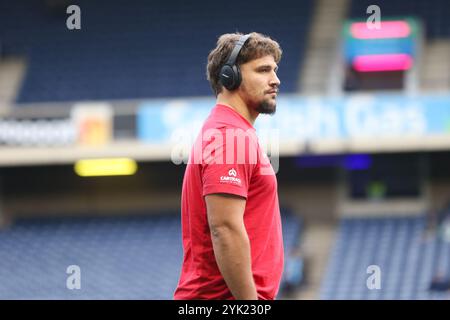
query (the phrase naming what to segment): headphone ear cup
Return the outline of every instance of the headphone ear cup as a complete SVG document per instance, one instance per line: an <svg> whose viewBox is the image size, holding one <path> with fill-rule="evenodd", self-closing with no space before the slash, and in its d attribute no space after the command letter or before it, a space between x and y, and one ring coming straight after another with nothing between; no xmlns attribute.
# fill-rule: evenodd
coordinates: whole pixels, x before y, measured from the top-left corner
<svg viewBox="0 0 450 320"><path fill-rule="evenodd" d="M229 90L233 90L235 86L236 82L236 76L232 66L228 65L224 65L221 69L220 74L220 81L223 86L227 89Z"/></svg>
<svg viewBox="0 0 450 320"><path fill-rule="evenodd" d="M234 80L235 78L234 85L233 89L237 89L240 85L242 80L240 69L238 65L233 65Z"/></svg>

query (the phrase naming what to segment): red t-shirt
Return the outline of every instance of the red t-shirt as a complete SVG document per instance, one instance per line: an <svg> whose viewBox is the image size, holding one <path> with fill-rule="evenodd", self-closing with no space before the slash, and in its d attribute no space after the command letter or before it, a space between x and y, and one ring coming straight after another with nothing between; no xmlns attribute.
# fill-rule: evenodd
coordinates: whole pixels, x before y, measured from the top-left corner
<svg viewBox="0 0 450 320"><path fill-rule="evenodd" d="M174 299L234 299L223 278L216 263L207 218L205 195L217 193L233 194L246 198L246 206L244 214L244 222L251 246L252 271L259 299L275 299L279 289L283 268L284 256L281 221L278 201L276 176L268 159L259 146L255 130L250 123L232 108L217 104L203 125L201 132L192 149L185 173L182 190L182 233L184 256L179 283L174 295Z"/></svg>

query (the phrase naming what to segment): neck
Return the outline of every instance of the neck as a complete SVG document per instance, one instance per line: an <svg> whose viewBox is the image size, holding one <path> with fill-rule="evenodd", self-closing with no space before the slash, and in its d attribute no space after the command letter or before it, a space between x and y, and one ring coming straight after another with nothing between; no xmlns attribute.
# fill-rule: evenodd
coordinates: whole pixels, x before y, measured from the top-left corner
<svg viewBox="0 0 450 320"><path fill-rule="evenodd" d="M243 117L253 126L256 119L259 113L250 108L242 99L236 92L231 93L226 91L221 93L217 97L216 103L227 106L233 109L237 112Z"/></svg>

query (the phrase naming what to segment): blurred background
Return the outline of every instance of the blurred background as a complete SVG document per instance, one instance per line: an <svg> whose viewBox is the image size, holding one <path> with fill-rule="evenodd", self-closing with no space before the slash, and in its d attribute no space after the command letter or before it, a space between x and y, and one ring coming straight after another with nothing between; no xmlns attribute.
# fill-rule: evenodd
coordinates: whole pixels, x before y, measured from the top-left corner
<svg viewBox="0 0 450 320"><path fill-rule="evenodd" d="M206 58L221 33L258 31L278 41L284 51L278 74L282 83L275 117L259 116L256 127L276 166L285 245L286 263L279 299L450 299L450 2L443 0L350 0L246 1L230 0L225 4L212 1L132 1L0 0L0 299L171 299L179 277L182 258L180 214L181 186L187 154L197 132L215 101L205 76Z"/></svg>

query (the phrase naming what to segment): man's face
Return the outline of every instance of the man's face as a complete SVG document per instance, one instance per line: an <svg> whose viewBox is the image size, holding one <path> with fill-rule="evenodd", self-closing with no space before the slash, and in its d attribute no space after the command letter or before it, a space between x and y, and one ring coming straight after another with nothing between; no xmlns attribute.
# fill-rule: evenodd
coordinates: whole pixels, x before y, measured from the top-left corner
<svg viewBox="0 0 450 320"><path fill-rule="evenodd" d="M238 93L247 105L251 109L259 113L268 114L274 114L276 110L276 97L279 89L280 81L276 74L278 67L272 55L268 55L266 56L252 60L240 66L242 81Z"/></svg>

